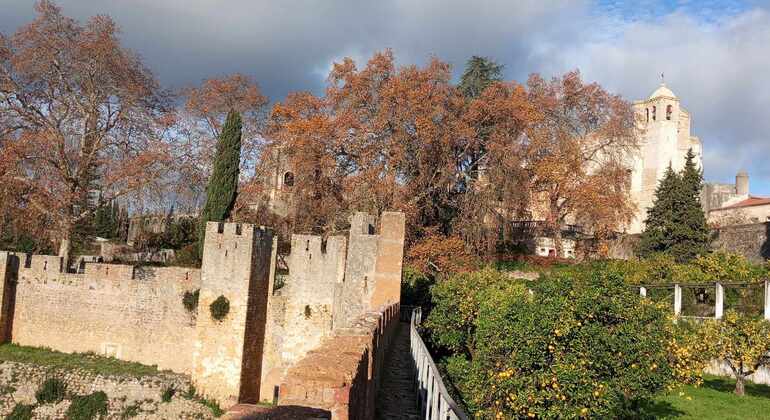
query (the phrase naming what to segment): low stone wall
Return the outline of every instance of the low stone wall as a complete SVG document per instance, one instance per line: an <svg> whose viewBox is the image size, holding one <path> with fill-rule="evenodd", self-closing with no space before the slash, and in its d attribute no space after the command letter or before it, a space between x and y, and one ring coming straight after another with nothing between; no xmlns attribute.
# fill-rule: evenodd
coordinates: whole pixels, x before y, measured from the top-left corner
<svg viewBox="0 0 770 420"><path fill-rule="evenodd" d="M49 378L57 378L66 384L68 392L74 395L87 395L99 391L105 392L109 400L108 418L125 418L127 412L133 412L139 418L167 419L176 418L198 418L202 419L215 418L210 409L192 398L185 398L184 393L190 386L190 380L182 375L167 373L140 377L99 375L85 370L56 368L8 361L0 363L0 416L6 417L17 403L26 404L36 404L35 394L45 380ZM69 398L59 403L40 405L34 410L34 418L63 418L70 403ZM169 402L162 402L162 393L169 388L177 390Z"/></svg>
<svg viewBox="0 0 770 420"><path fill-rule="evenodd" d="M751 261L760 263L770 258L770 222L760 223L730 226L727 226L717 229L712 232L714 240L711 247L716 250L722 250L743 255Z"/></svg>
<svg viewBox="0 0 770 420"><path fill-rule="evenodd" d="M714 361L709 364L705 370L706 373L719 376L729 377L733 377L733 372L725 362ZM764 367L760 367L756 372L748 377L748 380L757 384L761 384L770 385L770 368Z"/></svg>
<svg viewBox="0 0 770 420"><path fill-rule="evenodd" d="M59 257L34 255L27 261L22 261L18 273L12 323L12 341L16 344L51 348L65 352L91 352L186 373L191 371L193 341L195 337L196 314L188 311L182 303L183 293L200 288L200 270L176 267L135 269L131 266L87 263L84 274L61 273Z"/></svg>
<svg viewBox="0 0 770 420"><path fill-rule="evenodd" d="M328 338L316 349L310 352L301 360L289 369L286 380L280 384L279 405L293 405L323 409L328 411L332 419L338 420L373 419L375 414L375 400L382 373L384 358L399 319L399 305L395 304L380 312L367 314L359 319L350 327L337 330L334 336Z"/></svg>

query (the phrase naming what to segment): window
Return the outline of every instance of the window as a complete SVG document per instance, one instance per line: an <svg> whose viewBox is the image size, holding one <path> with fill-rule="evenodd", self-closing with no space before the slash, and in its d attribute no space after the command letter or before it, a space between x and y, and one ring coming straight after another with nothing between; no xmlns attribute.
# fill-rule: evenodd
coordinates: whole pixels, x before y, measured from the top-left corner
<svg viewBox="0 0 770 420"><path fill-rule="evenodd" d="M650 112L649 108L646 108L646 121L649 122L650 118Z"/></svg>
<svg viewBox="0 0 770 420"><path fill-rule="evenodd" d="M666 109L666 118L667 120L671 120L672 112L673 108L672 105L668 105Z"/></svg>
<svg viewBox="0 0 770 420"><path fill-rule="evenodd" d="M656 106L653 106L652 109L652 120L655 121L656 119Z"/></svg>
<svg viewBox="0 0 770 420"><path fill-rule="evenodd" d="M287 172L284 174L283 181L283 185L286 187L292 187L294 184L294 176L292 172Z"/></svg>

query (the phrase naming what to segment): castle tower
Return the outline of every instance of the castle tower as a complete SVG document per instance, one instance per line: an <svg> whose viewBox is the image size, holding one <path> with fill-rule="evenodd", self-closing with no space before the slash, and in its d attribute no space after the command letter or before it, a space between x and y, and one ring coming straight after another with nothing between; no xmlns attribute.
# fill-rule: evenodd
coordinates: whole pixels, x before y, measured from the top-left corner
<svg viewBox="0 0 770 420"><path fill-rule="evenodd" d="M208 222L206 227L201 274L201 283L196 330L197 337L194 343L192 378L201 393L227 406L237 403L258 403L262 392L270 392L260 389L268 299L272 285L271 266L275 251L272 232L264 228L246 224ZM229 303L229 309L221 319L215 319L212 303L225 300Z"/></svg>
<svg viewBox="0 0 770 420"><path fill-rule="evenodd" d="M636 214L628 230L629 233L638 233L643 230L647 209L652 206L655 190L669 165L677 172L684 167L686 153L690 148L695 155L697 165L702 168L702 148L700 140L690 134L690 114L681 106L679 98L663 83L645 100L636 101L633 105L637 120L637 127L641 135L640 147L631 160L631 196L637 207Z"/></svg>
<svg viewBox="0 0 770 420"><path fill-rule="evenodd" d="M736 174L735 189L735 194L743 196L749 196L749 178L748 173L744 170L742 170Z"/></svg>

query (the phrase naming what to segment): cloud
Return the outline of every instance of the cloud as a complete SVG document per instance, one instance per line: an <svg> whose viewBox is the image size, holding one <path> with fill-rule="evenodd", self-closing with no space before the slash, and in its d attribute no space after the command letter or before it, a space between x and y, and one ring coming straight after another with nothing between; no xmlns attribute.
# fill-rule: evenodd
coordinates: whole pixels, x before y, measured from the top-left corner
<svg viewBox="0 0 770 420"><path fill-rule="evenodd" d="M704 142L706 178L729 182L739 169L747 169L752 177L752 192L770 195L770 167L759 156L770 156L770 142L767 137L770 132L770 55L766 52L770 41L770 12L762 8L753 8L709 23L677 11L657 20L630 23L622 26L622 32L616 39L606 39L574 45L565 51L560 58L549 63L548 69L556 72L579 66L586 78L598 81L608 88L631 99L646 98L659 81L659 74L664 71L667 84L678 96L693 117L693 132Z"/></svg>
<svg viewBox="0 0 770 420"><path fill-rule="evenodd" d="M728 182L739 168L750 170L753 191L770 195L770 167L756 157L770 154L770 142L763 138L770 132L770 54L765 53L770 41L770 3L766 0L643 0L627 1L605 0L480 0L472 3L464 0L323 0L256 1L252 0L134 0L128 1L58 0L65 13L81 20L98 13L110 14L122 28L124 44L137 51L166 86L176 88L200 82L204 78L236 72L251 74L273 100L281 100L289 91L308 90L321 93L331 62L349 55L362 60L378 50L392 47L400 63L424 63L432 54L454 65L456 76L470 55L489 55L504 64L507 78L524 81L531 71L551 75L579 67L587 80L594 80L631 100L646 97L659 83L658 75L664 71L669 85L693 115L693 130L704 142L706 178ZM1 0L0 31L10 33L33 17L31 1Z"/></svg>

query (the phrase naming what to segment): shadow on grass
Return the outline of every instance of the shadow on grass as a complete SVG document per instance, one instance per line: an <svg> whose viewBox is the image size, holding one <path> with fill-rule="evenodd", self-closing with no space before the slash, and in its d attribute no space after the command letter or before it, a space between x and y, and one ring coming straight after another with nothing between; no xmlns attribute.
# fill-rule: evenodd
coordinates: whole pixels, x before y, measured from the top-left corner
<svg viewBox="0 0 770 420"><path fill-rule="evenodd" d="M643 405L642 410L638 418L648 419L669 418L679 417L685 415L686 413L674 407L671 403L663 401L650 401Z"/></svg>
<svg viewBox="0 0 770 420"><path fill-rule="evenodd" d="M702 386L705 388L711 389L722 392L733 393L735 388L735 380L731 378L711 377L706 377ZM755 384L750 382L745 382L745 394L756 397L770 398L770 385Z"/></svg>

